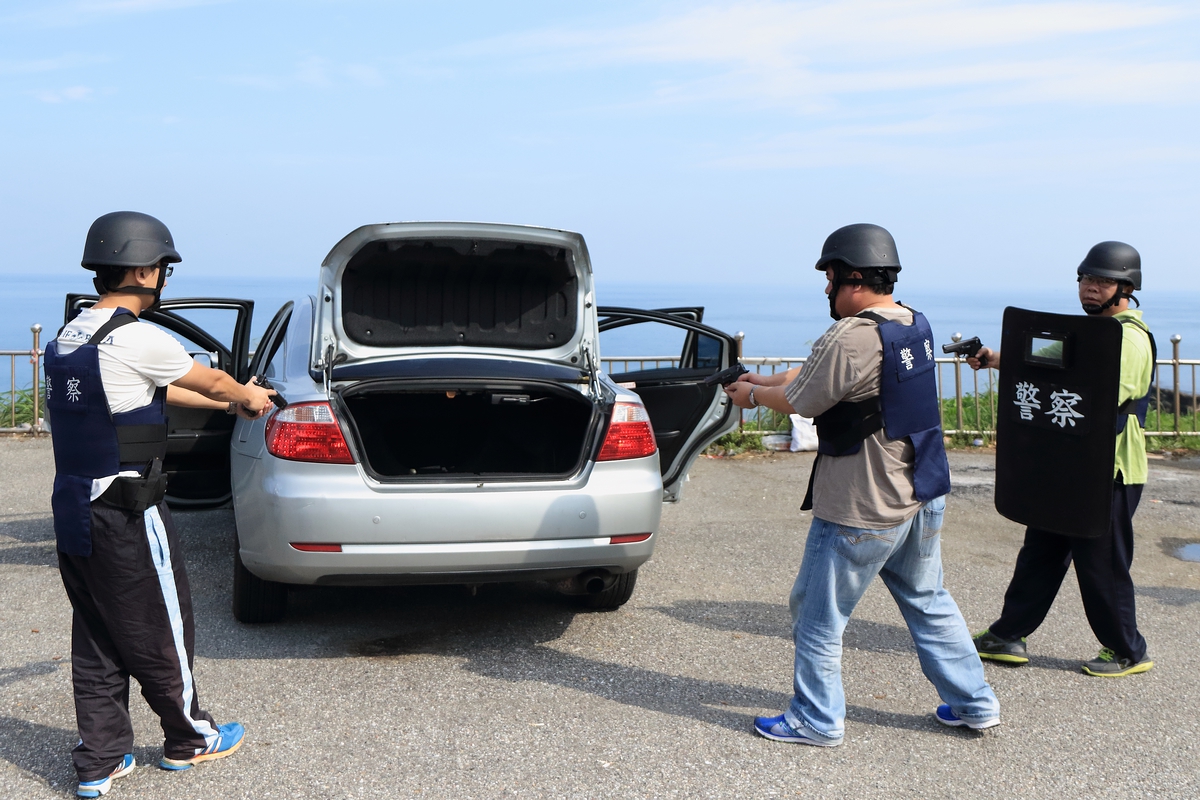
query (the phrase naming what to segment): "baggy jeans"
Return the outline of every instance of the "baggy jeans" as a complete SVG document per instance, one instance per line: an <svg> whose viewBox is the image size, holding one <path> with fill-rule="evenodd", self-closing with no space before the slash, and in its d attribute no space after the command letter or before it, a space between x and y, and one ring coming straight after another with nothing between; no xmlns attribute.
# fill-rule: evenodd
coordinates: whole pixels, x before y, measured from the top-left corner
<svg viewBox="0 0 1200 800"><path fill-rule="evenodd" d="M971 636L955 601L944 587L939 542L946 500L942 496L925 504L912 518L893 528L884 530L856 529L813 518L801 567L790 597L795 647L794 696L784 717L790 726L813 739L838 744L844 736L845 700L841 677L842 636L851 614L874 577L879 574L898 605L912 635L922 670L944 702L962 719L974 722L999 717L999 703L987 682Z"/></svg>

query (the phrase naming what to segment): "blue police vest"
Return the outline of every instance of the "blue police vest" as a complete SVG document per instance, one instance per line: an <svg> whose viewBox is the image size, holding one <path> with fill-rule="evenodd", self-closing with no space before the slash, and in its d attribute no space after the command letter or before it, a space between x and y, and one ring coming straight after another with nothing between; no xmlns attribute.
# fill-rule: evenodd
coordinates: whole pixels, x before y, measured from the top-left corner
<svg viewBox="0 0 1200 800"><path fill-rule="evenodd" d="M1147 387L1146 393L1140 398L1134 398L1119 406L1115 432L1119 434L1125 430L1130 414L1135 415L1140 426L1144 429L1150 401L1151 389L1154 383L1157 369L1157 353L1156 342L1152 333L1143 323L1133 319L1122 319L1120 323L1133 325L1145 332L1150 342L1152 353L1152 370L1150 382Z"/></svg>
<svg viewBox="0 0 1200 800"><path fill-rule="evenodd" d="M917 499L926 502L949 492L950 484L948 461L945 453L936 383L936 369L931 328L923 314L912 309L913 325L905 325L869 311L857 315L876 322L882 346L881 394L860 402L842 402L815 418L819 455L840 456L857 453L866 437L882 429L891 440L908 437L912 442L915 454L913 465L914 492Z"/></svg>
<svg viewBox="0 0 1200 800"><path fill-rule="evenodd" d="M113 475L123 470L142 470L152 459L165 457L166 445L165 387L159 387L150 405L127 412L111 414L103 387L98 357L98 347L113 329L137 321L137 317L125 308L118 308L110 321L104 324L89 341L68 354L60 354L57 339L47 344L45 355L45 401L51 425L56 471L52 500L54 523L58 549L72 555L91 556L91 492L93 480Z"/></svg>

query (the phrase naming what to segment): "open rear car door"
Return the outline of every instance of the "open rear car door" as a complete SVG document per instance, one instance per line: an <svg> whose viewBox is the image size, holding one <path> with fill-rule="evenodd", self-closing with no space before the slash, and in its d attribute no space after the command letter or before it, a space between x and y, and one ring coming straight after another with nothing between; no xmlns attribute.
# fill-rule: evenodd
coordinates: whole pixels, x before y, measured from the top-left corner
<svg viewBox="0 0 1200 800"><path fill-rule="evenodd" d="M231 498L230 469L230 441L236 418L220 410L187 408L168 405L168 445L164 468L169 477L166 501L173 507L207 507L223 504ZM142 313L140 320L160 326L180 340L191 355L202 364L223 370L242 384L249 378L248 362L253 301L215 298L163 299L159 309ZM65 316L69 320L80 309L92 306L99 299L95 294L67 294ZM209 317L221 325L223 336L213 335L196 323L195 317L204 317L209 328Z"/></svg>
<svg viewBox="0 0 1200 800"><path fill-rule="evenodd" d="M602 360L611 365L610 378L637 393L646 407L659 448L665 502L675 502L690 465L703 449L722 435L736 429L739 415L720 385L706 386L703 379L736 363L736 341L730 335L701 323L703 308L674 308L655 311L601 306L598 310ZM669 355L644 359L630 359L604 354L618 335L617 349L645 355L670 348Z"/></svg>

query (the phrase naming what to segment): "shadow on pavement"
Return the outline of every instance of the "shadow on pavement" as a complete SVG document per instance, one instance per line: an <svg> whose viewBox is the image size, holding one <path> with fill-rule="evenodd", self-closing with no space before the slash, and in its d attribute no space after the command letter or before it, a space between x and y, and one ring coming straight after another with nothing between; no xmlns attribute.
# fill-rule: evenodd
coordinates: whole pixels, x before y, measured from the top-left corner
<svg viewBox="0 0 1200 800"><path fill-rule="evenodd" d="M1200 590L1176 587L1137 586L1134 593L1138 596L1147 597L1157 600L1165 605L1176 606L1185 606L1200 603Z"/></svg>
<svg viewBox="0 0 1200 800"><path fill-rule="evenodd" d="M0 545L0 564L6 565L29 566L51 566L57 568L58 563L55 545L53 541L44 543Z"/></svg>
<svg viewBox="0 0 1200 800"><path fill-rule="evenodd" d="M65 796L74 797L78 780L72 762L71 752L79 740L77 731L45 726L14 717L0 716L0 758L18 768L42 779ZM135 746L133 752L139 769L156 764L163 753L160 747Z"/></svg>
<svg viewBox="0 0 1200 800"><path fill-rule="evenodd" d="M682 622L718 630L776 637L792 641L790 614L786 605L749 601L722 602L698 600L677 601L672 605L652 609ZM915 652L908 628L851 617L843 637L843 647L874 652Z"/></svg>
<svg viewBox="0 0 1200 800"><path fill-rule="evenodd" d="M316 588L293 593L288 617L276 626L234 626L222 636L202 635L204 656L220 658L333 658L350 656L401 661L430 656L455 660L459 669L496 681L541 683L579 691L622 704L749 733L753 716L747 708L769 715L779 713L790 700L790 693L618 664L570 653L554 646L576 615L583 612L569 599L540 584L505 584L481 587L476 596L459 586L372 588ZM928 716L884 713L872 708L849 707L848 718L860 723L912 730L933 730L939 726ZM766 604L748 604L764 618L763 626L787 625L787 609ZM880 625L890 635L908 635L905 630ZM397 631L387 636L369 636L371 629ZM369 635L355 640L354 631Z"/></svg>
<svg viewBox="0 0 1200 800"><path fill-rule="evenodd" d="M30 662L20 667L10 667L0 669L0 688L28 678L51 674L57 672L60 666L59 662Z"/></svg>
<svg viewBox="0 0 1200 800"><path fill-rule="evenodd" d="M73 796L76 778L72 765L70 753L78 741L77 731L40 725L23 719L0 715L0 758L20 769L33 774L56 786L65 792L69 790Z"/></svg>
<svg viewBox="0 0 1200 800"><path fill-rule="evenodd" d="M52 517L5 519L0 516L0 536L5 536L24 543L35 543L44 542L53 544L55 537Z"/></svg>

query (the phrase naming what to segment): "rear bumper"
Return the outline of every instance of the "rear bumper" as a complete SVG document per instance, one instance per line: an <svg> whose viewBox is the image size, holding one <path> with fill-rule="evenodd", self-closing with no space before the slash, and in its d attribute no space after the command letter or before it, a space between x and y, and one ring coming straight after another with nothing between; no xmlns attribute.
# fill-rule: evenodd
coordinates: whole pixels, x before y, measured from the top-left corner
<svg viewBox="0 0 1200 800"><path fill-rule="evenodd" d="M627 544L609 544L612 536L657 532L661 513L662 487L657 457L593 464L578 480L547 484L513 483L509 484L373 485L357 466L305 464L274 459L234 459L234 504L242 560L249 570L263 579L293 584L438 583L564 578L595 568L620 573L636 569L651 557L655 538ZM291 543L339 544L343 552L300 552Z"/></svg>

